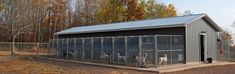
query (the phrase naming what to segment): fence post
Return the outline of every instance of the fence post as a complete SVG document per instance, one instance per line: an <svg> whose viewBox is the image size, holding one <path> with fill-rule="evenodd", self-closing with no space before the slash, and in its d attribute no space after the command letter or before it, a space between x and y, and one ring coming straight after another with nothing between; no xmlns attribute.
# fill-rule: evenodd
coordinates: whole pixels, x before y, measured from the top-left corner
<svg viewBox="0 0 235 74"><path fill-rule="evenodd" d="M93 41L94 38L92 36L91 41L91 60L94 61L94 57L93 59L94 54L94 50L93 46L94 40Z"/></svg>
<svg viewBox="0 0 235 74"><path fill-rule="evenodd" d="M125 56L129 56L128 55L127 49L128 51L127 42L127 36L123 37L125 38ZM126 66L128 62L128 57L124 57L127 59L127 61L125 61Z"/></svg>
<svg viewBox="0 0 235 74"><path fill-rule="evenodd" d="M157 43L157 35L154 36L155 42L154 40L155 46L155 65L158 66L158 50L157 46L158 48Z"/></svg>
<svg viewBox="0 0 235 74"><path fill-rule="evenodd" d="M69 39L66 39L66 51L67 55L66 53L66 58L70 57L69 56L69 46L68 42L69 44Z"/></svg>
<svg viewBox="0 0 235 74"><path fill-rule="evenodd" d="M82 59L83 61L85 56L84 45L85 39L83 37L82 40Z"/></svg>
<svg viewBox="0 0 235 74"><path fill-rule="evenodd" d="M39 47L39 43L40 45L39 41L37 44L36 57L37 58L39 58L39 54L38 53L40 48ZM49 55L48 54L48 56L49 56Z"/></svg>
<svg viewBox="0 0 235 74"><path fill-rule="evenodd" d="M77 39L75 37L74 40L74 52L73 50L74 55L73 56L75 60L77 57L77 53L78 51L76 47L76 43Z"/></svg>
<svg viewBox="0 0 235 74"><path fill-rule="evenodd" d="M100 56L104 56L103 55L104 51L103 46L103 37L101 37L101 51ZM102 62L105 62L103 61L105 60L100 57Z"/></svg>
<svg viewBox="0 0 235 74"><path fill-rule="evenodd" d="M143 54L142 50L142 37L140 36L138 36L138 40L139 50L139 54L138 52L139 56L139 57L143 57L143 56L142 52ZM140 66L144 66L144 64L140 64L142 65ZM143 58L140 59L143 60ZM140 62L142 63L142 61Z"/></svg>

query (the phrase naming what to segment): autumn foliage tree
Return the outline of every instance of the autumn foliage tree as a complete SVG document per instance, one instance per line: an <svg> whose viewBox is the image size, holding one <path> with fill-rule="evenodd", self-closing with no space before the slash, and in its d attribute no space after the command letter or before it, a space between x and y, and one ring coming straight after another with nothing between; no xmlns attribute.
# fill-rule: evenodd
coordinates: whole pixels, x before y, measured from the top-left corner
<svg viewBox="0 0 235 74"><path fill-rule="evenodd" d="M117 0L103 0L102 3L100 10L99 8L96 14L96 19L98 23L105 23L120 22L125 21L125 16L124 18L125 14L125 8L121 2Z"/></svg>
<svg viewBox="0 0 235 74"><path fill-rule="evenodd" d="M149 19L153 19L165 17L169 17L176 16L176 11L175 7L171 4L166 5L162 3L158 3L154 0L0 0L0 30L1 34L0 41L9 42L13 40L12 35L17 34L17 38L15 35L15 42L47 42L51 39L55 38L53 34L56 32L69 28L79 26L85 26L98 24L118 22L123 22L140 20ZM21 31L16 30L21 28L21 27L26 28ZM17 32L21 32L18 35ZM14 28L10 27L14 26Z"/></svg>
<svg viewBox="0 0 235 74"><path fill-rule="evenodd" d="M137 20L150 19L160 18L164 17L168 17L177 16L175 7L171 4L167 5L161 3L161 4L158 3L154 0L147 0L149 1L141 0L104 0L102 1L103 7L102 5L100 9L98 9L96 17L97 17L97 22L104 23L118 22L131 21Z"/></svg>

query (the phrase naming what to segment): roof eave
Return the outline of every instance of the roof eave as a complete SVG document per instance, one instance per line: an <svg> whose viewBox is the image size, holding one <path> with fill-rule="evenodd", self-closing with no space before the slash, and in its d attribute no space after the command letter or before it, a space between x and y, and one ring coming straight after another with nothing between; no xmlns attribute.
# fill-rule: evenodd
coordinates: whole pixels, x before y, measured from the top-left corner
<svg viewBox="0 0 235 74"><path fill-rule="evenodd" d="M92 33L106 32L122 31L138 30L145 29L154 29L165 28L178 27L184 27L186 26L182 23L183 24L175 24L171 25L157 26L141 27L131 28L115 29L109 30L99 30L91 31L77 32L64 33L60 33L58 32L53 35L62 35L75 34L79 34Z"/></svg>

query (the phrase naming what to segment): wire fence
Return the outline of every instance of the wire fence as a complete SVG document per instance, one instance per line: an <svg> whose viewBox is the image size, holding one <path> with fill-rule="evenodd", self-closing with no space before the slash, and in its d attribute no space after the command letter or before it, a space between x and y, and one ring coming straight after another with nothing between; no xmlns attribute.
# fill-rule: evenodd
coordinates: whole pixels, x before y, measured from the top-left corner
<svg viewBox="0 0 235 74"><path fill-rule="evenodd" d="M50 53L55 52L53 50L55 49L48 48L48 47L47 43L37 43L23 42L15 42L14 45L14 49L15 47L14 52L18 53L17 52L23 53L24 55L24 52L27 53L25 52L30 53ZM0 42L0 51L10 52L13 47L12 45L14 44L11 42Z"/></svg>
<svg viewBox="0 0 235 74"><path fill-rule="evenodd" d="M168 64L176 64L183 63L184 61L184 37L181 35L144 35L142 36L129 36L107 37L99 37L77 38L69 38L50 40L48 44L49 48L56 48L56 53L55 51L56 56L52 56L54 57L62 59L78 60L83 61L87 61L103 63L116 64L120 64L132 66L139 66L145 64L149 66L163 65ZM166 58L169 60L162 60L159 58Z"/></svg>
<svg viewBox="0 0 235 74"><path fill-rule="evenodd" d="M159 36L150 35L147 35L143 36L130 36L108 37L99 37L79 38L75 38L59 39L51 40L47 43L39 43L19 42L15 42L15 52L20 52L23 54L31 54L36 56L36 53L43 53L47 55L49 57L56 58L73 60L86 61L105 63L120 64L125 65L136 66L136 64L138 64L136 57L144 57L146 56L145 60L146 64L154 66L155 65L162 65L161 58L167 57L168 61L167 60L166 64L172 64L183 63L184 61L184 43L183 36L173 36L175 35L170 36L158 35ZM222 45L218 45L218 48L222 48L223 49L218 49L217 54L217 60L220 61L235 61L235 49L229 48L228 44L225 43L227 42L223 42ZM7 52L11 51L12 46L12 42L0 42L0 51L7 51Z"/></svg>
<svg viewBox="0 0 235 74"><path fill-rule="evenodd" d="M220 41L219 43L218 41L218 45L217 49L218 47L217 56L217 60L220 61L230 61L235 62L235 48L230 47L229 45L230 45L228 41Z"/></svg>

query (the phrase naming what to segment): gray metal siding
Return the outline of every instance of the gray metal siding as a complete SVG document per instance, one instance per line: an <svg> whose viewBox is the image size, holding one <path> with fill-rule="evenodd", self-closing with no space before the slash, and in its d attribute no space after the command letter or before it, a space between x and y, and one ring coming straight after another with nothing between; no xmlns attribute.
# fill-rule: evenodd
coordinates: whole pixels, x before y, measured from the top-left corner
<svg viewBox="0 0 235 74"><path fill-rule="evenodd" d="M186 26L186 61L189 62L196 62L200 61L200 43L199 39L200 34L202 31L206 31L207 41L207 45L208 57L210 57L214 60L216 60L217 46L216 40L217 38L217 32L206 22L207 21L202 18L203 19L199 19L192 22L187 25Z"/></svg>

